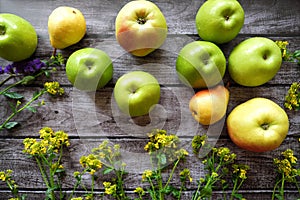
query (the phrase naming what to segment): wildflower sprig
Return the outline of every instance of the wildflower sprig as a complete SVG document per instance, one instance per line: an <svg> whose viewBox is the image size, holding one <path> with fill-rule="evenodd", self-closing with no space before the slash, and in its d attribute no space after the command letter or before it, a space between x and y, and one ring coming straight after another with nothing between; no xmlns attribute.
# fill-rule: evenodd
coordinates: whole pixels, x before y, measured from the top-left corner
<svg viewBox="0 0 300 200"><path fill-rule="evenodd" d="M149 153L151 163L153 167L149 170L145 170L142 175L142 181L150 183L147 189L152 199L157 200L164 200L166 195L171 195L177 199L180 199L181 193L185 188L186 180L192 181L189 170L185 169L179 172L181 184L181 188L176 188L170 184L179 163L184 160L188 153L185 149L179 148L180 144L180 140L176 135L172 134L168 134L167 131L158 129L152 131L149 135L149 142L145 145L144 149ZM171 172L167 176L167 180L163 180L162 171L168 168L171 168ZM136 193L139 194L139 199L141 199L141 196L145 194L140 187L136 189Z"/></svg>
<svg viewBox="0 0 300 200"><path fill-rule="evenodd" d="M27 155L35 160L38 166L44 182L47 188L45 200L46 199L54 200L57 199L54 192L57 190L59 191L59 199L62 199L64 195L62 191L61 176L64 171L64 168L62 164L63 148L70 145L68 137L68 134L63 131L54 131L48 127L44 127L39 131L40 139L30 138L26 138L23 140L24 148L23 153L27 154Z"/></svg>
<svg viewBox="0 0 300 200"><path fill-rule="evenodd" d="M4 171L0 171L0 179L1 181L6 183L6 184L10 190L12 194L14 199L23 200L27 199L26 198L26 195L19 195L18 186L15 181L15 180L12 179L11 175L13 172L12 170L8 169Z"/></svg>
<svg viewBox="0 0 300 200"><path fill-rule="evenodd" d="M115 199L120 200L125 200L130 199L126 196L124 188L124 177L127 173L125 169L126 167L126 163L122 161L122 157L119 144L110 145L108 141L109 140L104 140L98 147L93 149L92 152L100 159L103 164L104 168L103 173L104 175L109 174L113 172L115 176L116 177L109 181L103 182L103 185L105 190L105 194L113 196Z"/></svg>
<svg viewBox="0 0 300 200"><path fill-rule="evenodd" d="M10 129L14 127L19 123L17 122L11 121L14 117L26 109L29 110L34 113L37 112L36 108L34 107L43 105L44 103L43 101L34 106L32 104L36 101L42 96L46 93L50 94L51 96L62 95L64 94L64 89L59 86L61 85L57 82L46 82L43 89L39 91L34 93L32 97L29 101L23 103L19 100L18 99L14 106L11 102L10 106L12 110L11 114L0 124L0 131L3 129Z"/></svg>
<svg viewBox="0 0 300 200"><path fill-rule="evenodd" d="M213 192L214 188L220 183L224 191L223 196L224 194L223 200L227 199L225 191L229 186L225 178L229 176L229 180L232 180L233 188L229 199L239 198L237 199L242 199L242 195L237 193L247 177L246 175L248 170L250 169L248 165L235 163L236 158L236 154L231 152L230 148L224 147L215 147L211 148L210 144L206 143L207 135L200 136L198 135L194 137L192 143L193 151L197 154L201 148L211 149L211 151L206 155L202 161L204 168L206 172L205 176L200 178L197 182L198 186L197 189L193 195L192 200L211 199Z"/></svg>
<svg viewBox="0 0 300 200"><path fill-rule="evenodd" d="M33 101L34 102L44 94L48 93L53 96L60 95L64 93L58 82L46 83L41 91L34 92L33 96L28 101L24 100L24 96L21 94L11 90L11 89L20 85L27 85L31 83L39 77L43 75L49 78L52 72L56 71L56 66L64 64L64 60L61 54L56 55L58 56L53 56L47 61L42 61L38 59L35 59L31 61L23 61L7 65L4 69L0 66L0 74L8 74L8 77L1 82L0 83L0 96L2 95L11 100L8 103L13 111L4 121L0 122L0 131L4 129L10 129L18 125L18 122L11 122L10 120L22 111L26 109L34 113L37 111L35 107L43 105L45 103L42 101L35 106L32 106ZM6 86L5 83L6 83L13 78L17 79L15 82ZM1 88L3 86L7 87Z"/></svg>
<svg viewBox="0 0 300 200"><path fill-rule="evenodd" d="M284 105L287 109L291 110L295 110L296 111L300 110L300 82L295 82L293 83L292 83L285 97L285 100Z"/></svg>
<svg viewBox="0 0 300 200"><path fill-rule="evenodd" d="M286 47L289 45L288 41L275 41L276 45L277 44L281 51L283 60L285 61L294 62L298 64L299 66L300 64L300 50L297 50L293 52L292 52Z"/></svg>
<svg viewBox="0 0 300 200"><path fill-rule="evenodd" d="M86 190L85 199L95 199L94 189L97 174L101 171L104 175L114 173L113 178L110 180L103 182L104 190L104 195L109 195L119 200L124 200L129 199L125 193L123 180L125 175L127 174L125 170L126 164L122 160L120 149L120 145L116 144L115 145L111 145L108 140L104 140L98 147L92 149L92 153L86 156L82 156L80 159L80 164L85 169L81 172L75 172L74 175L77 180L77 187L79 184ZM90 190L82 184L80 184L82 175L86 173L89 173L91 177L91 186Z"/></svg>
<svg viewBox="0 0 300 200"><path fill-rule="evenodd" d="M297 187L299 193L300 195L300 191L299 184L297 178L299 178L300 176L300 169L296 168L297 164L297 157L294 156L294 154L293 150L289 149L287 149L281 153L281 157L279 158L274 158L274 164L277 175L276 183L275 183L272 196L272 200L276 199L283 200L284 198L284 193L285 185L287 182L293 184Z"/></svg>

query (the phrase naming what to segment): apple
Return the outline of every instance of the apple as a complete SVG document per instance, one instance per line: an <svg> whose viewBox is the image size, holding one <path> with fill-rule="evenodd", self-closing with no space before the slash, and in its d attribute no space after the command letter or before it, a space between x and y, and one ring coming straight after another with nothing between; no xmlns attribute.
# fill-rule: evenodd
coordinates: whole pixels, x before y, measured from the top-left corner
<svg viewBox="0 0 300 200"><path fill-rule="evenodd" d="M152 107L159 102L160 98L160 86L156 78L152 75L146 72L142 71L133 71L125 74L120 77L117 81L114 88L114 97L117 104L120 110L124 113L132 117L140 116L148 114Z"/></svg>
<svg viewBox="0 0 300 200"><path fill-rule="evenodd" d="M212 42L204 41L193 41L184 46L180 51L177 58L176 63L176 69L178 77L184 84L193 88L203 88L212 87L218 84L222 79L225 73L226 67L226 59L223 53L219 47Z"/></svg>
<svg viewBox="0 0 300 200"><path fill-rule="evenodd" d="M38 41L37 34L34 28L30 22L23 18L14 14L6 13L1 13L0 16L0 57L6 60L15 62L24 60L30 57L35 51L37 47Z"/></svg>
<svg viewBox="0 0 300 200"><path fill-rule="evenodd" d="M145 56L157 49L163 44L167 36L167 25L166 20L163 14L159 8L153 3L149 1L143 0L130 1L130 2L123 6L117 15L115 22L115 32L116 38L119 44L127 51L136 56Z"/></svg>
<svg viewBox="0 0 300 200"><path fill-rule="evenodd" d="M252 87L261 85L267 82L273 78L281 67L282 60L282 56L281 51L274 41L264 37L254 37L245 40L238 44L232 51L229 56L228 61L228 70L231 77L234 81L241 85L246 86Z"/></svg>
<svg viewBox="0 0 300 200"><path fill-rule="evenodd" d="M113 73L113 66L112 61L108 55L104 51L94 48L84 48L76 51L71 54L68 59L66 65L66 74L68 79L72 84L75 87L80 90L87 91L94 91L103 87L112 79Z"/></svg>
<svg viewBox="0 0 300 200"><path fill-rule="evenodd" d="M235 107L227 117L227 126L229 135L232 141L238 146L244 149L255 152L264 152L273 150L279 147L284 140L288 132L289 128L289 120L287 115L285 111L277 104L271 100L265 98L257 97L249 100Z"/></svg>
<svg viewBox="0 0 300 200"><path fill-rule="evenodd" d="M86 22L84 17L81 11L75 8L67 6L60 6L55 9L51 13L48 18L48 30L50 42L52 46L56 49L63 49L74 44L78 43L84 36L86 32Z"/></svg>
<svg viewBox="0 0 300 200"><path fill-rule="evenodd" d="M197 12L195 21L198 34L204 40L213 42L219 44L226 43L230 41L236 37L240 31L243 26L244 22L244 11L242 7L237 0L208 0L204 2Z"/></svg>
<svg viewBox="0 0 300 200"><path fill-rule="evenodd" d="M227 88L222 85L219 85L215 87L214 88L201 90L196 93L191 99L189 103L189 108L195 120L199 122L200 124L204 125L208 125L213 124L219 121L225 116L228 104L229 98L229 92Z"/></svg>

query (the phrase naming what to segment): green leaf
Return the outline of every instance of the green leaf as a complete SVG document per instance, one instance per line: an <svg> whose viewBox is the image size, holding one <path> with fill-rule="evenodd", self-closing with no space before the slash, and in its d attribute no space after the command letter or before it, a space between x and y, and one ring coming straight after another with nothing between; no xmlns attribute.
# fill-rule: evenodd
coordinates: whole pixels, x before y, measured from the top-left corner
<svg viewBox="0 0 300 200"><path fill-rule="evenodd" d="M110 172L114 170L113 168L107 168L103 170L103 174L105 175L110 173Z"/></svg>
<svg viewBox="0 0 300 200"><path fill-rule="evenodd" d="M241 200L243 198L242 194L234 193L233 196L234 197Z"/></svg>
<svg viewBox="0 0 300 200"><path fill-rule="evenodd" d="M35 78L34 76L25 76L22 80L22 84L25 85L31 84Z"/></svg>
<svg viewBox="0 0 300 200"><path fill-rule="evenodd" d="M14 99L21 99L25 97L15 92L4 92L3 95L9 98Z"/></svg>
<svg viewBox="0 0 300 200"><path fill-rule="evenodd" d="M31 106L27 106L26 109L27 109L33 113L36 113L37 111L37 109L36 108Z"/></svg>
<svg viewBox="0 0 300 200"><path fill-rule="evenodd" d="M52 75L51 74L47 69L44 73L47 78L48 78Z"/></svg>
<svg viewBox="0 0 300 200"><path fill-rule="evenodd" d="M18 122L9 122L3 127L7 129L12 129L13 128L19 124Z"/></svg>

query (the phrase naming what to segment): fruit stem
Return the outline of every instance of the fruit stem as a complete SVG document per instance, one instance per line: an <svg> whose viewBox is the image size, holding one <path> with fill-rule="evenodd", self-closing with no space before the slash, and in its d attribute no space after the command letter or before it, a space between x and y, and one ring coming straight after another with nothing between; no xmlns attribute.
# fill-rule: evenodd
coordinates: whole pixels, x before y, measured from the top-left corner
<svg viewBox="0 0 300 200"><path fill-rule="evenodd" d="M140 17L137 19L137 23L142 25L146 23L147 20L144 18Z"/></svg>
<svg viewBox="0 0 300 200"><path fill-rule="evenodd" d="M269 125L267 124L263 124L261 125L262 129L267 130L269 127Z"/></svg>
<svg viewBox="0 0 300 200"><path fill-rule="evenodd" d="M5 35L6 31L5 26L4 25L0 25L0 35Z"/></svg>
<svg viewBox="0 0 300 200"><path fill-rule="evenodd" d="M52 56L56 56L56 53L57 49L55 47L52 54Z"/></svg>

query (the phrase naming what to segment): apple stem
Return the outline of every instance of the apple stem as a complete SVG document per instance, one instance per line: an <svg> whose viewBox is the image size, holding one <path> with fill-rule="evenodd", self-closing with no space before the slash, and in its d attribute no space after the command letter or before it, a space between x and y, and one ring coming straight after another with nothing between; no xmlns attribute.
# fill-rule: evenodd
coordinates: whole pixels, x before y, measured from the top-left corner
<svg viewBox="0 0 300 200"><path fill-rule="evenodd" d="M55 47L52 54L52 56L56 56L56 53L57 49Z"/></svg>
<svg viewBox="0 0 300 200"><path fill-rule="evenodd" d="M140 17L137 19L137 23L142 25L146 23L147 20L144 18Z"/></svg>

